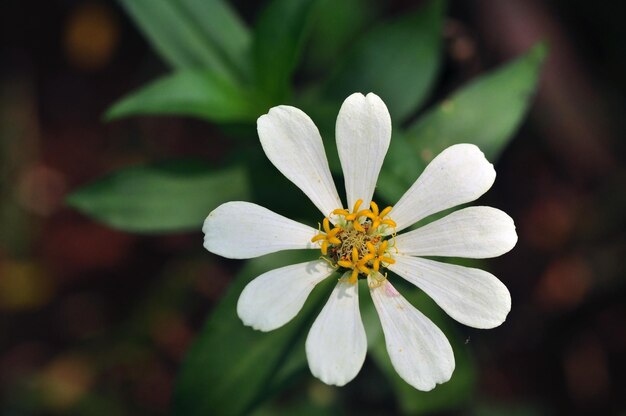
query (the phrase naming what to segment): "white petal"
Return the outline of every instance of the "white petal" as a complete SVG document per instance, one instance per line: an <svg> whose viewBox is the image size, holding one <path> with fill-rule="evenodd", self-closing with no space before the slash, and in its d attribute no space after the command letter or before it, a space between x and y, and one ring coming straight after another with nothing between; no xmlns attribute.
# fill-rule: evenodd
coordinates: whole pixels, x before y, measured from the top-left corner
<svg viewBox="0 0 626 416"><path fill-rule="evenodd" d="M319 232L313 228L284 217L256 204L239 201L233 201L221 205L211 212L205 220L203 225L204 239L204 247L211 252L228 258L237 259L251 258L282 250L297 249L318 248L310 240Z"/></svg>
<svg viewBox="0 0 626 416"><path fill-rule="evenodd" d="M417 229L396 237L395 246L402 254L418 256L444 256L474 258L486 258L500 256L513 248L518 240L513 220L504 212L495 208L480 206L462 209Z"/></svg>
<svg viewBox="0 0 626 416"><path fill-rule="evenodd" d="M465 203L473 201L486 192L492 185L495 179L495 170L477 146L470 144L458 144L449 147L432 160L421 175L395 206L391 212L390 216L397 224L396 231L400 231L429 215Z"/></svg>
<svg viewBox="0 0 626 416"><path fill-rule="evenodd" d="M321 136L313 121L303 112L295 107L285 106L278 106L271 109L267 114L260 117L257 121L257 129L262 146L268 158L280 172L302 190L325 216L329 216L333 209L341 208L342 205L330 172Z"/></svg>
<svg viewBox="0 0 626 416"><path fill-rule="evenodd" d="M326 261L318 260L284 267L267 272L252 280L244 289L239 298L237 306L237 312L244 324L262 331L270 331L282 326L294 318L301 309L310 293L315 286L335 271Z"/></svg>
<svg viewBox="0 0 626 416"><path fill-rule="evenodd" d="M344 173L348 208L352 208L357 199L363 199L363 207L368 208L371 200L380 170L389 146L391 135L391 119L387 108L384 103L377 95L370 93L366 96L358 92L348 97L344 102L339 113L336 124L336 136L338 152Z"/></svg>
<svg viewBox="0 0 626 416"><path fill-rule="evenodd" d="M379 286L370 289L371 295L380 318L385 338L387 350L394 368L405 381L418 390L427 391L431 390L438 384L446 382L451 378L455 365L453 351L447 339L440 329L406 300L388 281L384 280Z"/></svg>
<svg viewBox="0 0 626 416"><path fill-rule="evenodd" d="M342 386L352 380L359 372L365 359L367 348L367 341L359 310L358 293L358 285L342 281L338 282L329 299L312 326L306 340L306 352L309 366L312 374L326 384Z"/></svg>
<svg viewBox="0 0 626 416"><path fill-rule="evenodd" d="M421 289L433 299L446 313L459 322L471 327L484 329L496 327L504 321L511 308L511 300L509 291L504 284L491 274L483 270L448 264L420 258L398 255L393 257L397 262L388 268Z"/></svg>

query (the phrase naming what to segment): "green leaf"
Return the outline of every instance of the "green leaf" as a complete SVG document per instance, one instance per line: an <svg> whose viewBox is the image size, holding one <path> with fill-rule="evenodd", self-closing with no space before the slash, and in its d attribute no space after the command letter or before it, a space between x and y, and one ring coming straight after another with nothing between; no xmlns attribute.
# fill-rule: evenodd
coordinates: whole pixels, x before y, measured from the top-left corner
<svg viewBox="0 0 626 416"><path fill-rule="evenodd" d="M316 0L273 0L263 11L258 20L255 33L253 52L255 61L256 77L258 88L265 93L273 104L278 104L286 100L290 92L292 74L297 65L310 21L313 15L312 11Z"/></svg>
<svg viewBox="0 0 626 416"><path fill-rule="evenodd" d="M283 327L267 333L256 331L244 326L236 315L237 300L242 290L250 280L266 271L285 265L311 260L311 252L282 252L249 261L225 296L213 312L188 352L178 377L174 392L173 405L173 414L189 416L213 414L236 415L249 413L255 405L268 398L274 376L281 373L280 368L289 362L295 348L302 348L298 340L305 336L315 314L326 300L336 279L331 277L314 289L297 318Z"/></svg>
<svg viewBox="0 0 626 416"><path fill-rule="evenodd" d="M407 300L428 317L445 333L453 348L455 356L456 366L451 380L438 386L430 392L423 392L415 389L403 380L397 373L392 365L387 352L382 330L378 332L381 336L375 337L370 342L370 353L374 361L389 379L395 393L398 403L404 414L428 414L458 408L470 399L475 385L475 369L469 353L468 347L459 341L459 337L448 324L449 320L437 305L421 291L413 289L402 291ZM367 337L371 337L372 330Z"/></svg>
<svg viewBox="0 0 626 416"><path fill-rule="evenodd" d="M79 189L68 196L67 203L82 212L110 226L128 231L143 232L160 232L186 230L200 230L203 222L209 212L221 203L238 199L246 199L248 195L248 186L246 170L242 165L223 169L214 169L204 163L188 161L171 162L123 169Z"/></svg>
<svg viewBox="0 0 626 416"><path fill-rule="evenodd" d="M207 71L179 71L156 80L131 93L112 106L105 115L106 121L131 116L144 114L157 115L177 115L198 117L207 120L217 122L253 122L261 111L254 109L254 100L236 84L223 77Z"/></svg>
<svg viewBox="0 0 626 416"><path fill-rule="evenodd" d="M211 41L224 56L228 62L233 64L236 69L246 72L251 69L250 55L252 40L250 30L235 11L230 6L230 1L214 0L178 0L181 7L186 12L190 19L194 20L206 39Z"/></svg>
<svg viewBox="0 0 626 416"><path fill-rule="evenodd" d="M432 0L422 8L395 21L376 27L357 43L352 50L348 51L345 60L336 74L331 79L326 90L327 95L337 100L342 100L353 92L367 93L371 91L379 95L387 105L394 123L399 123L414 112L423 101L431 89L440 66L442 41L441 37L445 0Z"/></svg>
<svg viewBox="0 0 626 416"><path fill-rule="evenodd" d="M514 61L472 82L417 120L407 131L407 138L419 155L428 160L449 146L458 143L473 143L480 147L488 159L496 160L523 119L526 113L536 88L540 68L546 54L545 44L538 44L527 53Z"/></svg>
<svg viewBox="0 0 626 416"><path fill-rule="evenodd" d="M162 1L146 0L119 0L129 15L133 18L149 41L162 58L174 68L181 69L210 69L224 76L230 77L238 71L244 71L250 43L250 36L247 29L233 10L221 0L173 0Z"/></svg>
<svg viewBox="0 0 626 416"><path fill-rule="evenodd" d="M404 194L418 177L425 167L425 162L416 153L413 147L406 139L405 135L400 132L394 132L392 137L391 142L377 181L376 194L389 205L394 205Z"/></svg>
<svg viewBox="0 0 626 416"><path fill-rule="evenodd" d="M405 132L395 131L378 180L376 192L386 203L395 204L419 176L430 160L450 145L461 143L472 143L478 145L490 161L495 161L522 120L528 108L537 83L538 73L545 54L545 47L539 44L522 57L471 83L419 119Z"/></svg>
<svg viewBox="0 0 626 416"><path fill-rule="evenodd" d="M333 67L342 54L357 37L361 33L366 30L375 17L380 6L375 0L321 0L316 4L314 21L312 25L310 39L307 44L303 68L307 73L316 72L326 74L329 68Z"/></svg>
<svg viewBox="0 0 626 416"><path fill-rule="evenodd" d="M270 402L258 407L249 416L281 416L286 415L309 416L343 416L347 414L361 414L357 411L353 411L349 413L342 409L336 393L340 388L326 385L321 382L316 380L305 386L293 383L285 389L280 396ZM344 399L344 404L352 405L353 403ZM353 406L349 406L349 410L354 410Z"/></svg>

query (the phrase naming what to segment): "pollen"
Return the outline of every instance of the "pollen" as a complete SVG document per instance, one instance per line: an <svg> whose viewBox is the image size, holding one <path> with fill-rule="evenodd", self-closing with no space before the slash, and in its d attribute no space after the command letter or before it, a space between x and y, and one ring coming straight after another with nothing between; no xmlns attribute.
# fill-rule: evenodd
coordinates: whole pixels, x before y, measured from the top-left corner
<svg viewBox="0 0 626 416"><path fill-rule="evenodd" d="M388 252L393 246L393 241L386 237L388 228L395 229L396 223L388 216L392 209L391 205L380 211L378 205L372 201L369 209L360 209L363 202L360 198L354 205L351 210L339 208L332 211L333 220L336 224L331 228L330 217L325 218L319 228L319 233L310 240L319 244L323 259L329 262L332 266L350 273L348 281L354 284L358 281L359 276L365 277L379 273L380 268L396 262Z"/></svg>

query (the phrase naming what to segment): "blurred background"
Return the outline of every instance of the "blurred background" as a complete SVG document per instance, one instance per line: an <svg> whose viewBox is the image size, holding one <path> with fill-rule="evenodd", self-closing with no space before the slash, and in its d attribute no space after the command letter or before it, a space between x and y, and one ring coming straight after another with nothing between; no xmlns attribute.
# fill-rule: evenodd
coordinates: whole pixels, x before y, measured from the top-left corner
<svg viewBox="0 0 626 416"><path fill-rule="evenodd" d="M119 168L145 162L192 155L216 164L230 143L212 124L184 117L136 117L107 123L101 118L108 107L126 93L168 70L124 11L116 2L89 0L51 0L44 2L3 1L0 7L1 54L0 91L0 415L78 414L85 415L168 414L175 378L189 344L244 263L217 258L203 250L201 232L150 235L122 232L101 224L64 205L67 193ZM528 50L537 40L548 40L549 48L537 94L525 120L495 166L499 177L484 202L504 210L516 220L520 240L513 252L489 262L490 268L510 288L514 307L503 327L483 332L457 325L472 360L476 379L470 394L453 409L434 410L435 414L543 415L562 414L626 414L626 166L625 162L626 56L626 6L619 2L512 0L451 0L443 26L444 52L442 71L427 105L437 102L464 83ZM389 396L358 393L376 380L376 371L360 375L343 393L302 374L288 398L278 396L279 405L293 399L305 401L320 414L354 414L367 405L381 415L402 412ZM399 15L420 5L421 1L397 0L379 4L373 20ZM233 4L246 22L253 22L262 4L234 0Z"/></svg>

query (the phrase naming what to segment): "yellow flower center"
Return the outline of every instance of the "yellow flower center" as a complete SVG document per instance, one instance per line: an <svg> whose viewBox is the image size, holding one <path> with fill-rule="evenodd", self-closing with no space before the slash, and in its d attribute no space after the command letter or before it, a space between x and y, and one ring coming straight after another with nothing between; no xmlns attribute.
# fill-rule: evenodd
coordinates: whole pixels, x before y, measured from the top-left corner
<svg viewBox="0 0 626 416"><path fill-rule="evenodd" d="M312 238L311 242L318 242L324 259L325 259L334 267L352 270L349 282L356 283L360 274L366 277L373 272L378 272L381 266L395 263L394 259L389 255L390 244L385 232L390 228L395 229L396 223L387 216L392 209L391 205L380 211L376 203L372 201L369 209L360 210L363 201L359 199L355 204L351 212L346 209L335 209L331 215L335 216L336 224L332 229L329 218L324 218L319 234Z"/></svg>

